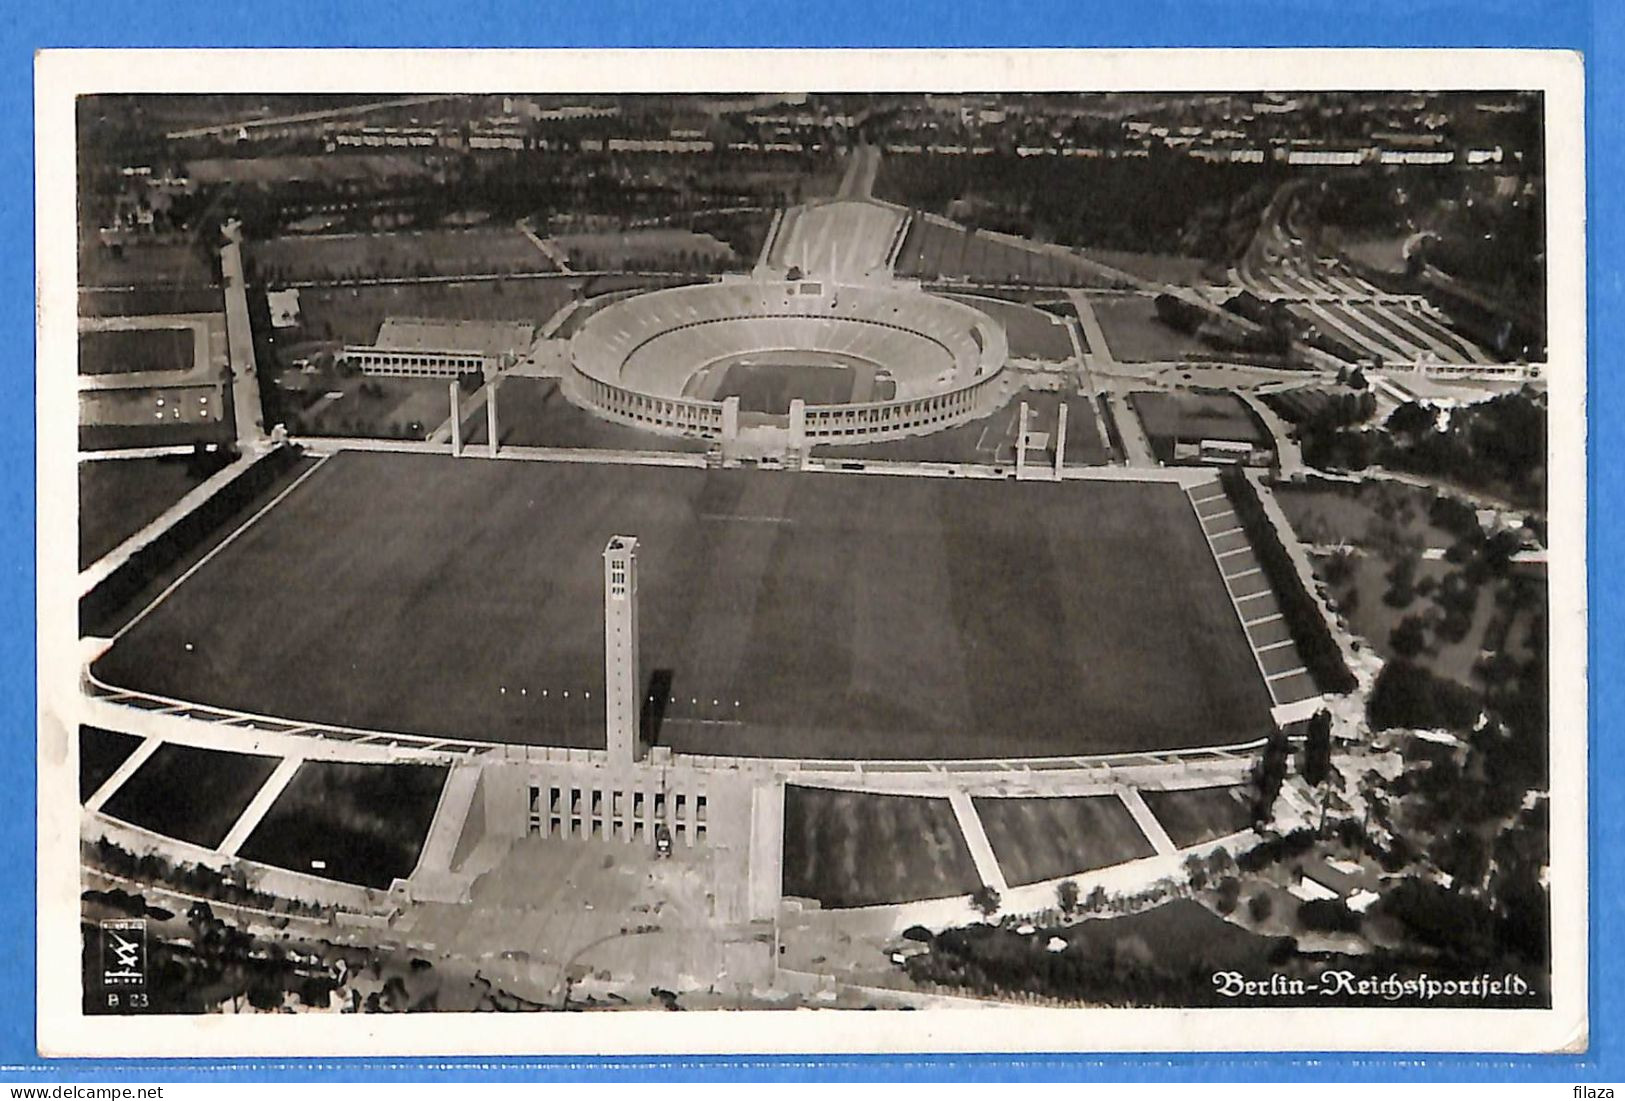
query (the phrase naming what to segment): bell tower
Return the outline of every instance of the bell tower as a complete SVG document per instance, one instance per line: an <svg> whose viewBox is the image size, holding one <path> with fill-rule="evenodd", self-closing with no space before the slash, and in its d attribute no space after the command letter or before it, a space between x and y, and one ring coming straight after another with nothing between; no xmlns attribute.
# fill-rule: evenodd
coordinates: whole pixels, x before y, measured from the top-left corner
<svg viewBox="0 0 1625 1101"><path fill-rule="evenodd" d="M630 765L641 756L640 716L638 603L636 537L616 535L610 538L603 553L605 574L605 655L606 745L612 765Z"/></svg>

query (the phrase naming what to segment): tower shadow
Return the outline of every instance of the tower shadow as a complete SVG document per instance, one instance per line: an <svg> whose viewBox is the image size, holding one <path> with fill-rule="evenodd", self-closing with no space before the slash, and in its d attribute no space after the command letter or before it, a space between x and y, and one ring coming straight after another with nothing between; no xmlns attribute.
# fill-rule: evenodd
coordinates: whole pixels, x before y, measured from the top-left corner
<svg viewBox="0 0 1625 1101"><path fill-rule="evenodd" d="M640 733L643 745L651 747L659 744L659 737L670 698L675 671L667 668L656 668L651 672L643 698L640 717Z"/></svg>

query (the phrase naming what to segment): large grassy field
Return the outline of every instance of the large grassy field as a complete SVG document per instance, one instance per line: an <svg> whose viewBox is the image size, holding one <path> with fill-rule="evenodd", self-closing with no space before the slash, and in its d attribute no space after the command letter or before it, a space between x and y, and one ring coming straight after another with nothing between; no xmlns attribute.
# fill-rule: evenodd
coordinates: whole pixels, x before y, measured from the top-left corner
<svg viewBox="0 0 1625 1101"><path fill-rule="evenodd" d="M459 460L441 456L343 453L326 464L116 641L95 670L108 683L235 709L371 728L531 743L602 745L602 547L613 533L639 536L643 676L671 687L658 740L681 751L816 757L997 757L1140 750L1241 741L1267 732L1269 701L1189 507L1177 487L1110 483L1047 484Z"/></svg>
<svg viewBox="0 0 1625 1101"><path fill-rule="evenodd" d="M206 285L184 286L136 286L128 289L103 287L92 289L82 284L78 298L78 311L81 317L109 317L218 312L222 310L223 292L219 287Z"/></svg>
<svg viewBox="0 0 1625 1101"><path fill-rule="evenodd" d="M160 570L125 603L100 615L82 614L81 633L103 637L111 637L186 571L199 561L223 539L267 504L310 466L315 460L302 456L269 485L242 502L220 525L169 565ZM81 525L94 525L94 537L103 540L113 537L113 530L106 525L110 519L117 519L120 524L129 524L129 519L123 512L113 516L100 513L93 519L88 510L91 505L82 499ZM140 460L99 460L89 465L123 464ZM118 489L116 481L105 488ZM81 539L85 539L85 530L81 528Z"/></svg>
<svg viewBox="0 0 1625 1101"><path fill-rule="evenodd" d="M179 446L202 444L229 444L235 440L235 425L230 413L231 389L222 383L124 389L80 391L78 445L81 451L115 450L125 448Z"/></svg>

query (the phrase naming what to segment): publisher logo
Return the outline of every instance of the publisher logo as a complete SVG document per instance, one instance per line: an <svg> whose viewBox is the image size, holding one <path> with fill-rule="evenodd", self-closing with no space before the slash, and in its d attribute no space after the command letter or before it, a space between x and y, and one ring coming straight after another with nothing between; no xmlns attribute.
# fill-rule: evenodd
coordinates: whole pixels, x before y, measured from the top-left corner
<svg viewBox="0 0 1625 1101"><path fill-rule="evenodd" d="M133 989L145 987L147 958L146 927L145 919L106 919L100 923L101 945L102 983L104 987Z"/></svg>

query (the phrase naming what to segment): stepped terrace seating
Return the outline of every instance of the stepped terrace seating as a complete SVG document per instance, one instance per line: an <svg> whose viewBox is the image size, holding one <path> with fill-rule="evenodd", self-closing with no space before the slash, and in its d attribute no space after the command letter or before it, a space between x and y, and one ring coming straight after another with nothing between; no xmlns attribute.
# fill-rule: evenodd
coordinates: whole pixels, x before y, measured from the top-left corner
<svg viewBox="0 0 1625 1101"><path fill-rule="evenodd" d="M899 398L973 381L1003 365L1003 331L975 308L905 288L848 287L824 283L763 283L754 281L676 288L638 296L600 310L573 338L572 355L577 368L589 377L651 395L679 396L689 376L711 361L744 353L773 350L832 351L871 361L888 370L899 382Z"/></svg>

